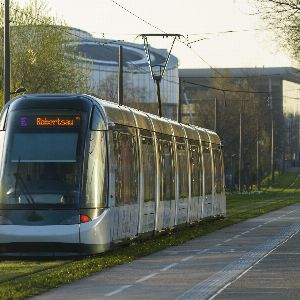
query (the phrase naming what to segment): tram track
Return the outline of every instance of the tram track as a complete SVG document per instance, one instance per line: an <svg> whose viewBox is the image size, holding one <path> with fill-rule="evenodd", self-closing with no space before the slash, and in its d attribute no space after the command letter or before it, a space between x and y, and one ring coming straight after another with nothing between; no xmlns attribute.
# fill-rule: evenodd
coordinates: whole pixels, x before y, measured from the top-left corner
<svg viewBox="0 0 300 300"><path fill-rule="evenodd" d="M30 278L30 276L34 275L59 268L70 265L77 260L78 260L78 258L76 259L69 260L66 262L62 263L58 265L47 267L42 267L41 269L26 273L27 274L22 274L11 277L7 279L0 279L0 286L8 283L20 279ZM292 197L288 197L288 199L283 199L278 201L273 199L273 201L267 205L263 205L259 206L256 207L255 210L267 208L274 205L275 204L282 203L290 199L292 199ZM228 218L232 218L240 216L244 214L246 214L253 210L253 206L251 210L251 208L238 212L240 213L226 215ZM21 262L30 262L33 260L31 260L26 259ZM0 263L1 265L1 262L9 262L12 260L2 260ZM277 197L278 200L282 197Z"/></svg>
<svg viewBox="0 0 300 300"><path fill-rule="evenodd" d="M1 285L5 284L9 282L13 282L14 281L22 278L23 279L27 277L29 277L33 275L54 269L65 266L74 262L76 259L72 260L70 260L64 263L57 265L49 267L44 267L38 270L33 271L25 274L22 274L11 277L7 279L0 279L0 287L1 289ZM11 260L1 260L0 262L0 266L2 262L11 262ZM26 262L30 260L25 259L27 260L23 260L22 262ZM35 261L36 263L36 260Z"/></svg>
<svg viewBox="0 0 300 300"><path fill-rule="evenodd" d="M278 200L274 201L274 200L266 205L263 205L257 206L254 208L255 210L267 208L273 206L275 204L282 203L288 200L292 200L293 198L294 197L289 197L284 199L280 199L282 198L280 197L277 198L282 200L276 201ZM237 212L239 213L231 214L227 214L226 217L237 217L241 215L246 214L252 211L253 211L253 207L249 207L248 209Z"/></svg>
<svg viewBox="0 0 300 300"><path fill-rule="evenodd" d="M273 197L269 199L272 201L270 202L266 205L260 205L255 207L256 211L258 209L262 209L267 208L277 203L282 203L288 200L290 200L294 198L291 194L296 192L299 190L300 186L298 188L296 184L298 182L300 178L300 173L294 180L293 182L286 187L283 188L275 192L278 193L283 193L287 191L288 191L289 195ZM238 213L232 214L226 214L226 217L236 217L243 214L246 214L253 210L253 205L245 205L244 207L248 208L244 210L240 210ZM268 201L268 199L261 198L259 201ZM295 187L292 190L291 187ZM231 208L228 208L229 212ZM285 197L284 198L284 199L281 198ZM270 196L272 195L267 195ZM277 200L280 199L279 201Z"/></svg>
<svg viewBox="0 0 300 300"><path fill-rule="evenodd" d="M24 299L24 293L22 297L17 295L17 290L28 288L27 297L31 295L40 293L51 288L86 276L117 264L127 263L137 258L176 244L181 244L183 240L193 239L193 235L189 235L189 239L184 235L190 230L184 230L181 232L176 232L174 236L167 235L153 240L146 241L145 244L134 243L129 247L108 253L104 256L100 256L71 259L52 266L41 266L41 268L15 275L5 279L0 279L0 299ZM227 218L217 222L206 222L204 227L200 225L198 229L191 229L201 235L241 221L264 213L272 210L271 207L275 209L300 201L298 194L300 190L299 182L300 176L299 174L292 183L281 189L277 189L266 193L266 197L259 195L260 199L255 201L248 195L244 196L239 200L228 197L228 213ZM26 262L30 263L35 262L42 265L43 260L34 260L20 259L16 263L16 268L21 264L25 263L24 268L26 268ZM7 289L10 294L13 286L14 287L16 296L7 296ZM2 259L0 263L11 262L13 262L13 258L8 257L7 260ZM266 202L258 206L258 202ZM45 264L52 261L45 260ZM266 210L261 213L257 210ZM243 204L247 201L247 205Z"/></svg>
<svg viewBox="0 0 300 300"><path fill-rule="evenodd" d="M11 277L7 279L0 279L0 286L9 282L12 282L19 279L29 278L30 276L45 272L46 271L52 270L66 266L71 264L77 260L79 259L77 257L76 259L68 260L68 261L58 265L47 267L42 267L41 269L32 271L25 274L22 274ZM267 208L274 205L275 204L282 203L288 200L289 199L292 199L292 197L288 197L288 199L284 199L278 201L273 199L273 201L267 205L264 205L258 206L254 209L256 210L266 208ZM248 212L253 211L253 206L251 210L251 208L238 212L240 213L226 215L228 218L232 218L245 214L250 213ZM26 259L21 262L31 262L36 260ZM12 261L9 258L8 260L4 260L0 261L0 265L1 263L2 262L8 262ZM279 199L282 197L276 197Z"/></svg>

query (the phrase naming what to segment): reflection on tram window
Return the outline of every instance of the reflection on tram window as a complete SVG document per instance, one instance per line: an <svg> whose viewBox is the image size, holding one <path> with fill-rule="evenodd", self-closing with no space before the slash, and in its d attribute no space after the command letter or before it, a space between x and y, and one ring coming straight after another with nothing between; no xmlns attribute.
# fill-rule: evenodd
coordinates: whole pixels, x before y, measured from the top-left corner
<svg viewBox="0 0 300 300"><path fill-rule="evenodd" d="M111 167L112 177L114 177L114 182L111 183L114 185L116 205L118 206L137 202L137 190L138 186L137 184L138 168L136 146L136 136L131 133L128 129L124 127L122 131L114 131L111 135L111 145L110 149L111 153Z"/></svg>
<svg viewBox="0 0 300 300"><path fill-rule="evenodd" d="M106 153L105 132L93 131L91 134L89 152L89 156L87 172L87 178L86 195L85 202L82 207L103 208L107 207L107 191L106 184L107 186L106 171Z"/></svg>
<svg viewBox="0 0 300 300"><path fill-rule="evenodd" d="M105 130L105 125L104 120L100 112L96 107L93 112L92 118L91 121L91 129L94 130Z"/></svg>
<svg viewBox="0 0 300 300"><path fill-rule="evenodd" d="M204 173L205 179L205 194L208 195L212 194L212 167L211 160L210 147L209 143L205 142L202 142L203 155L204 165L204 169L205 175Z"/></svg>
<svg viewBox="0 0 300 300"><path fill-rule="evenodd" d="M142 153L143 175L144 198L144 202L153 201L155 200L155 178L154 174L155 170L155 161L154 150L153 139L148 137L141 137L142 141L142 147L141 151Z"/></svg>
<svg viewBox="0 0 300 300"><path fill-rule="evenodd" d="M174 200L175 198L175 172L174 157L173 144L171 141L163 140L159 140L160 163L161 165L161 185L160 183L161 189L161 200L163 201L167 201Z"/></svg>
<svg viewBox="0 0 300 300"><path fill-rule="evenodd" d="M76 151L77 147L78 133L15 133L14 136L12 145L11 160L13 162L36 162L34 161L42 162L40 161L49 162L76 162Z"/></svg>
<svg viewBox="0 0 300 300"><path fill-rule="evenodd" d="M223 171L222 166L222 154L221 149L219 149L218 145L214 145L213 150L214 164L215 182L216 193L221 193L223 190L222 184L223 180L223 176L222 175Z"/></svg>
<svg viewBox="0 0 300 300"><path fill-rule="evenodd" d="M0 201L3 204L17 204L28 205L29 203L25 198L29 196L33 198L36 204L56 204L63 205L74 204L79 195L79 176L78 165L75 163L67 163L31 162L10 163L7 166L3 183L7 190L2 190L3 194Z"/></svg>
<svg viewBox="0 0 300 300"><path fill-rule="evenodd" d="M190 156L191 176L191 193L192 197L200 196L201 194L202 181L201 178L201 167L202 169L201 162L201 158L199 146L195 145L190 145Z"/></svg>
<svg viewBox="0 0 300 300"><path fill-rule="evenodd" d="M6 205L15 205L30 206L32 201L36 205L60 205L58 206L73 205L79 198L80 165L76 159L78 133L69 133L17 133L12 136L11 143L11 152L7 153L1 187L1 194L0 203Z"/></svg>
<svg viewBox="0 0 300 300"><path fill-rule="evenodd" d="M189 192L188 188L189 184L188 179L188 163L187 158L186 145L185 144L177 143L177 150L178 168L178 172L179 198L182 199L188 199L188 192Z"/></svg>

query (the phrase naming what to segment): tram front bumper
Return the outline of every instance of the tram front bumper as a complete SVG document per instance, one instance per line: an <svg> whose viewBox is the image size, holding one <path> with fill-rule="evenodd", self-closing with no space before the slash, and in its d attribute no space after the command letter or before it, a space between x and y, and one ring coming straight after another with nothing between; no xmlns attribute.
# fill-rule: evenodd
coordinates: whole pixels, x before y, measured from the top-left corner
<svg viewBox="0 0 300 300"><path fill-rule="evenodd" d="M73 253L81 252L79 248L79 227L78 223L73 225L60 225L38 226L4 225L0 225L0 253L15 253L17 256L24 252L43 252L48 253L45 255L53 255L54 252L75 252Z"/></svg>

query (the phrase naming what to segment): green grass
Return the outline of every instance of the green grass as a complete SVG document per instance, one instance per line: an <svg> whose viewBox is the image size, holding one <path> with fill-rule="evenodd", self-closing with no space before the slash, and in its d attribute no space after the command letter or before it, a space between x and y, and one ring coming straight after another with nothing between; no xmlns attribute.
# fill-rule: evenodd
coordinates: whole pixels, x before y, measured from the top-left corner
<svg viewBox="0 0 300 300"><path fill-rule="evenodd" d="M6 260L0 261L1 274L0 275L0 299L20 299L41 293L49 289L84 277L101 270L120 264L127 263L135 259L152 253L170 246L181 244L189 240L222 228L265 213L300 201L300 177L298 178L296 173L288 173L283 176L277 177L275 182L272 187L260 194L248 194L244 195L236 194L231 194L227 196L227 217L222 219L216 219L206 220L188 227L181 228L158 235L148 240L140 240L132 242L129 246L112 250L104 254L79 259L67 260L54 260L50 261L40 260L36 260L28 261L24 260L10 261Z"/></svg>

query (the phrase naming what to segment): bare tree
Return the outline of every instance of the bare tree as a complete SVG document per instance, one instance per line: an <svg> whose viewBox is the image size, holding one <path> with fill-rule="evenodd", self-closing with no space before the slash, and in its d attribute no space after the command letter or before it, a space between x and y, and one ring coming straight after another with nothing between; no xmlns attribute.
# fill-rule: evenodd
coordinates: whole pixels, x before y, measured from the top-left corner
<svg viewBox="0 0 300 300"><path fill-rule="evenodd" d="M132 81L125 76L124 85L124 104L128 106L149 112L153 112L153 105L156 109L156 103L150 103L146 102L146 89L143 87L136 87ZM118 101L118 74L108 76L99 83L97 87L94 87L94 94L98 97L109 101L116 102Z"/></svg>
<svg viewBox="0 0 300 300"><path fill-rule="evenodd" d="M269 26L273 29L280 45L289 52L292 57L300 64L300 0L254 0L257 12L262 18L266 23Z"/></svg>
<svg viewBox="0 0 300 300"><path fill-rule="evenodd" d="M228 175L232 173L232 164L237 165L234 169L235 174L235 178L238 178L238 164L240 137L240 112L242 115L242 122L241 126L242 134L242 163L241 168L242 178L242 182L248 185L256 182L257 171L256 166L257 154L256 149L258 137L260 144L260 161L269 163L263 165L261 163L261 167L267 174L270 167L269 162L268 155L270 151L270 108L268 107L265 95L256 94L255 91L262 89L254 86L255 82L251 79L251 75L247 78L229 78L229 74L224 73L223 76L216 74L218 78L214 78L208 81L203 80L203 85L196 88L191 86L186 88L189 99L193 106L193 123L199 126L207 128L214 129L215 117L217 117L217 132L221 139L224 149L225 168ZM215 109L217 103L217 116L215 116ZM206 88L205 86L214 87L212 88ZM245 92L236 92L237 90Z"/></svg>

